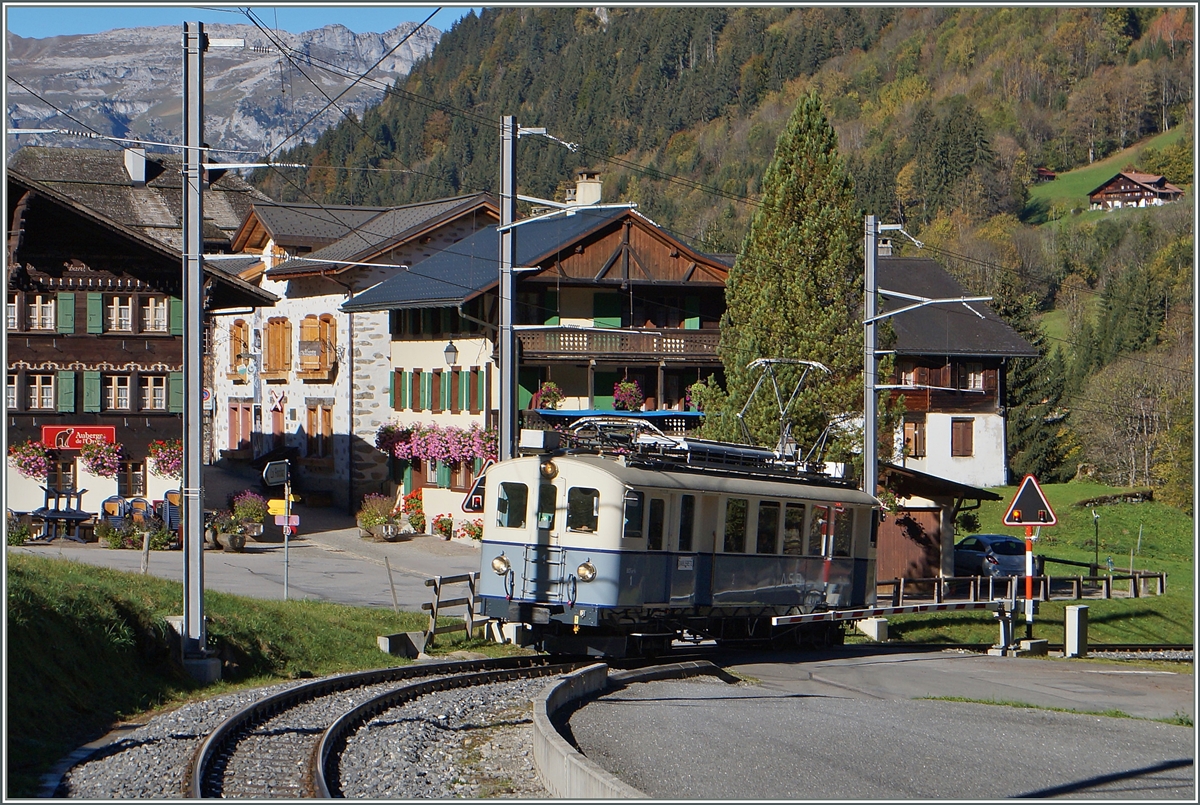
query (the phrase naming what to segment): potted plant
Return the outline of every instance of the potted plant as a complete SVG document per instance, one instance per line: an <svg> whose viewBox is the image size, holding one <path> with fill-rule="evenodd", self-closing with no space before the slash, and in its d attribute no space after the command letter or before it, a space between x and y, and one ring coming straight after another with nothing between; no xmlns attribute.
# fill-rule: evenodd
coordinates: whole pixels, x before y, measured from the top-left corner
<svg viewBox="0 0 1200 805"><path fill-rule="evenodd" d="M464 521L457 531L457 535L461 538L466 539L472 539L478 541L482 539L483 529L483 519L477 519L473 521Z"/></svg>
<svg viewBox="0 0 1200 805"><path fill-rule="evenodd" d="M403 513L416 533L424 533L426 524L426 520L423 508L423 502L421 490L417 489L404 496L403 501Z"/></svg>
<svg viewBox="0 0 1200 805"><path fill-rule="evenodd" d="M627 378L616 383L613 390L614 406L615 410L636 411L641 410L645 398L638 382Z"/></svg>
<svg viewBox="0 0 1200 805"><path fill-rule="evenodd" d="M387 538L394 535L398 530L393 514L393 508L391 499L385 495L373 493L364 496L357 518L361 536L366 537Z"/></svg>
<svg viewBox="0 0 1200 805"><path fill-rule="evenodd" d="M268 510L266 499L252 491L247 490L232 497L230 501L234 519L244 525L241 530L243 534L256 538L261 536L263 532L263 522Z"/></svg>
<svg viewBox="0 0 1200 805"><path fill-rule="evenodd" d="M182 440L175 440L156 440L151 442L148 449L151 471L155 476L171 478L182 478L183 451Z"/></svg>
<svg viewBox="0 0 1200 805"><path fill-rule="evenodd" d="M449 540L453 534L454 526L454 521L452 515L448 514L438 514L433 519L433 532L444 540Z"/></svg>
<svg viewBox="0 0 1200 805"><path fill-rule="evenodd" d="M536 409L544 409L555 410L565 397L562 391L553 381L545 381L533 396L531 408Z"/></svg>
<svg viewBox="0 0 1200 805"><path fill-rule="evenodd" d="M243 524L231 511L226 510L218 513L213 522L215 532L215 544L224 550L239 552L244 548L246 537Z"/></svg>
<svg viewBox="0 0 1200 805"><path fill-rule="evenodd" d="M83 466L91 473L103 478L116 478L120 471L122 448L120 444L105 442L85 443L80 448L80 459Z"/></svg>

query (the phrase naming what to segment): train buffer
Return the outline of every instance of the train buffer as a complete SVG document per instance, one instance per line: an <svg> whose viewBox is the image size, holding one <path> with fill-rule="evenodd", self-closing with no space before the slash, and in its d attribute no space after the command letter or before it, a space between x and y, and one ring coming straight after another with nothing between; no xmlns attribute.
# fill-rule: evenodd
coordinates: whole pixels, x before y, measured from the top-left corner
<svg viewBox="0 0 1200 805"><path fill-rule="evenodd" d="M476 591L479 575L478 571L469 573L450 576L436 576L425 581L425 586L434 588L432 601L421 605L422 610L431 613L426 631L380 636L377 641L381 649L389 653L401 653L411 658L418 657L425 653L426 648L432 646L437 635L462 629L469 640L472 636L474 629L486 623L490 619L476 616ZM438 616L445 616L445 608L465 607L466 611L462 615L462 622L438 625ZM465 595L451 598L445 597L448 584L462 593L460 585L466 585Z"/></svg>

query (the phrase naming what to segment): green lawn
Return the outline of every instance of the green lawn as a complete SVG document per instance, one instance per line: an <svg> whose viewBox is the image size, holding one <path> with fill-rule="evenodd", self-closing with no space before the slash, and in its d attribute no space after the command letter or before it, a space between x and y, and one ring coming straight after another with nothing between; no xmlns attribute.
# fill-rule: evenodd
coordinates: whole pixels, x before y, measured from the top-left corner
<svg viewBox="0 0 1200 805"><path fill-rule="evenodd" d="M1077 562L1092 562L1096 554L1094 535L1099 532L1099 563L1103 571L1110 556L1117 568L1128 568L1132 549L1134 569L1168 573L1167 595L1085 601L1089 608L1089 637L1092 643L1159 643L1192 644L1195 626L1194 568L1194 521L1178 510L1159 502L1127 503L1094 506L1099 522L1093 522L1092 507L1078 507L1077 502L1125 491L1096 483L1044 484L1043 489L1057 517L1058 526L1043 529L1034 549L1037 555ZM972 612L889 617L890 636L912 642L995 642L999 627L987 616ZM977 513L980 533L1007 533L1023 538L1023 529L1004 526L1001 520L1018 487L994 488L1003 500L984 503ZM1066 602L1043 602L1035 619L1035 636L1062 643ZM1047 563L1047 573L1066 575L1087 574L1087 569ZM1128 592L1128 582L1113 583L1116 596Z"/></svg>
<svg viewBox="0 0 1200 805"><path fill-rule="evenodd" d="M1023 216L1025 220L1039 223L1058 216L1054 211L1065 212L1074 209L1088 210L1088 193L1095 189L1129 164L1137 164L1142 150L1149 148L1161 149L1183 137L1187 131L1184 126L1178 126L1168 132L1152 137L1096 163L1058 174L1056 180L1032 185Z"/></svg>
<svg viewBox="0 0 1200 805"><path fill-rule="evenodd" d="M257 687L288 679L391 666L408 662L382 653L375 642L378 635L421 630L428 624L427 615L309 601L269 601L207 591L204 598L209 644L230 664L226 680L201 688L181 671L177 650L171 650L165 617L181 613L183 595L180 583L44 557L9 554L7 572L7 798L37 796L40 775L78 746L94 739L124 718L245 687ZM512 653L512 649L478 639L467 643L460 631L439 636L435 654L466 648L488 654Z"/></svg>

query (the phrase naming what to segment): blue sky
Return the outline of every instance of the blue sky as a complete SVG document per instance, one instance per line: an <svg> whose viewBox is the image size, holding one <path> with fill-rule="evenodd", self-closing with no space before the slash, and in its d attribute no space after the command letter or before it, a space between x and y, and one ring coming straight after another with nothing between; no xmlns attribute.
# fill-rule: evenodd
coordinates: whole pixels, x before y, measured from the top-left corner
<svg viewBox="0 0 1200 805"><path fill-rule="evenodd" d="M7 31L25 38L43 38L61 35L96 33L119 28L182 24L187 21L200 21L206 23L248 23L236 5L209 4L201 5L167 4L144 5L41 3L5 3L5 19ZM405 21L422 22L437 7L400 5L393 3L370 6L330 4L298 4L249 7L264 24L293 33L300 33L334 23L340 24L357 33L387 31ZM468 6L441 6L442 10L430 21L430 25L444 32L472 8Z"/></svg>

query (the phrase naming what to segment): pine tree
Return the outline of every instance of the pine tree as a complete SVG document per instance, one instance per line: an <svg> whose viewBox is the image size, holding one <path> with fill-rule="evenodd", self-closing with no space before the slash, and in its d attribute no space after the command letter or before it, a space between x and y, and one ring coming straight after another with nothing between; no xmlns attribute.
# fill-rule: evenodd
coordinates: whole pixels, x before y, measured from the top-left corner
<svg viewBox="0 0 1200 805"><path fill-rule="evenodd" d="M859 313L862 299L861 222L855 210L852 182L837 149L836 137L818 97L813 93L801 98L777 143L774 158L764 175L762 201L725 288L727 308L722 325L720 352L727 380L728 400L721 412L708 412L706 434L718 438L738 438L736 416L748 399L759 374L745 367L756 358L788 358L821 362L833 372L830 376L812 373L791 415L793 435L800 446L812 445L833 415L861 410L862 330ZM754 441L772 447L778 439L778 408L768 389L761 389L745 419ZM799 375L793 367L779 372L786 395Z"/></svg>

